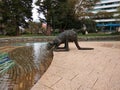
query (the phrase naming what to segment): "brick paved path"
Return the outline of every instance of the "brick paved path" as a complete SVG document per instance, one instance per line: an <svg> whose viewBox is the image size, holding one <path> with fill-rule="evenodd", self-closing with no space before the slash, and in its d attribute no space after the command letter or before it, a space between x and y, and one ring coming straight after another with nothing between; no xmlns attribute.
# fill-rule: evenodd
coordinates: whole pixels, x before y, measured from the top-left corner
<svg viewBox="0 0 120 90"><path fill-rule="evenodd" d="M70 43L70 51L68 52L54 52L54 57L53 61L51 65L47 71L38 82L32 89L33 90L120 90L120 41L115 42L115 41L113 42L79 42L80 46L83 47L90 47L95 49L93 50L77 50L73 43Z"/></svg>

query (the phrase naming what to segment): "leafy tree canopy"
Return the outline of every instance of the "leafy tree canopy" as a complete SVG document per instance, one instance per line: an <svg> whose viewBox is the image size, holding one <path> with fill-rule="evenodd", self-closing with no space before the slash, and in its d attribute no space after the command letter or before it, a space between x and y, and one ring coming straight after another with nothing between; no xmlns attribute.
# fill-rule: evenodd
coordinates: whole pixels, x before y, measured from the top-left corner
<svg viewBox="0 0 120 90"><path fill-rule="evenodd" d="M43 13L46 19L47 24L51 25L53 29L57 29L56 28L63 30L61 29L66 29L77 28L77 29L82 27L81 22L79 19L81 17L83 17L83 14L85 16L88 10L92 8L98 0L38 0L36 3L37 6L39 6L38 12L41 13ZM89 13L89 15L93 15L91 14Z"/></svg>
<svg viewBox="0 0 120 90"><path fill-rule="evenodd" d="M32 11L32 0L4 0L0 1L0 14L1 12L0 17L1 17L0 22L4 24L5 26L6 31L9 35L11 31L12 32L11 30L13 30L14 35L19 34L19 26L24 27L26 27L28 25L26 20L31 20L32 18L31 19L32 14L31 9Z"/></svg>

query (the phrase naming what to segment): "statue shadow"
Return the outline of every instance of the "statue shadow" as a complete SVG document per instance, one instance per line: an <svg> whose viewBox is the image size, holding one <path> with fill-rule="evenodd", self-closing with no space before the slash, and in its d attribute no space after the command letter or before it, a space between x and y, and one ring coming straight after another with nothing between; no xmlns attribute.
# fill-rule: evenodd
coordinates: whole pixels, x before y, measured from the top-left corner
<svg viewBox="0 0 120 90"><path fill-rule="evenodd" d="M55 49L52 51L59 52L68 52L70 50L62 49ZM80 50L94 50L94 48L90 48L85 47L83 48L78 49Z"/></svg>
<svg viewBox="0 0 120 90"><path fill-rule="evenodd" d="M94 48L88 48L84 47L86 48L81 48L78 50L94 50Z"/></svg>
<svg viewBox="0 0 120 90"><path fill-rule="evenodd" d="M68 52L70 50L60 49L55 49L52 51L59 52Z"/></svg>

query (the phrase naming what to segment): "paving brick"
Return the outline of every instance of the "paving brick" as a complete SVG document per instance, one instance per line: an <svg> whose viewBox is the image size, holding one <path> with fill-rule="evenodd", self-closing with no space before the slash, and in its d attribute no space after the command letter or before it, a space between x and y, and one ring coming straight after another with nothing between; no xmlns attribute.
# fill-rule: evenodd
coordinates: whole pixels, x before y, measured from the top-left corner
<svg viewBox="0 0 120 90"><path fill-rule="evenodd" d="M54 58L52 63L50 67L47 71L38 82L36 85L35 85L32 90L36 90L38 89L33 89L35 88L34 87L38 86L39 90L45 90L42 88L45 88L47 90L51 89L54 90L120 90L120 46L120 41L113 41L109 42L105 41L107 42L81 42L79 43L81 47L90 47L95 49L93 50L77 50L77 49L73 43L70 43L70 51L68 52L54 52Z"/></svg>

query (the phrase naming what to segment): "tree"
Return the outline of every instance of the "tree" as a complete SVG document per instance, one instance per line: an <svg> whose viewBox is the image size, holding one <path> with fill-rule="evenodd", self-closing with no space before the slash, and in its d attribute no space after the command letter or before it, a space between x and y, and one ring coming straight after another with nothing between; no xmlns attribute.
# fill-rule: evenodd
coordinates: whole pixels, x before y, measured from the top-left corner
<svg viewBox="0 0 120 90"><path fill-rule="evenodd" d="M62 30L66 29L73 28L75 19L75 15L74 8L76 1L77 0L68 0L64 1L64 2L59 0L58 6L57 4L55 8L54 7L54 11L53 15L54 13L53 17L54 15L53 20L53 24L52 24L54 28L58 28Z"/></svg>
<svg viewBox="0 0 120 90"><path fill-rule="evenodd" d="M32 7L32 0L2 0L0 3L0 9L1 7L0 11L1 15L0 15L2 18L0 21L1 22L5 25L5 29L8 35L19 35L19 27L23 27L23 28L27 27L28 24L27 21L32 20L32 11L31 13Z"/></svg>
<svg viewBox="0 0 120 90"><path fill-rule="evenodd" d="M51 8L53 8L51 6L53 2L54 4L54 1L52 0L39 0L35 3L38 7L39 5L38 13L43 13L46 19L46 20L44 20L44 21L48 22L47 23L47 28L48 30L46 31L49 31L49 33L46 34L49 35L50 33L50 29L49 29L51 24L51 18L52 14L51 16L52 12L51 14L52 10ZM41 20L42 20L41 22L43 22L43 20L43 19L41 19L41 16L40 19Z"/></svg>
<svg viewBox="0 0 120 90"><path fill-rule="evenodd" d="M2 1L0 1L0 33L3 34L4 34L4 30L3 29L4 27L2 14L3 10L1 7L2 5Z"/></svg>
<svg viewBox="0 0 120 90"><path fill-rule="evenodd" d="M118 17L120 17L120 5L118 8L118 15L119 13Z"/></svg>
<svg viewBox="0 0 120 90"><path fill-rule="evenodd" d="M83 16L80 16L85 13L84 17L85 16L87 12L88 15L87 10L88 12L89 8L92 8L98 0L80 0L82 1L78 0L38 0L36 3L36 5L40 6L39 7L38 11L40 12L38 13L43 13L45 16L47 24L48 25L52 26L53 30L56 28L60 29L61 30L75 28L81 28L81 27L80 23L81 25L79 18ZM91 15L90 12L89 15Z"/></svg>
<svg viewBox="0 0 120 90"><path fill-rule="evenodd" d="M96 32L96 22L91 19L82 19L81 22L82 23L86 25L86 28L87 32L91 33Z"/></svg>
<svg viewBox="0 0 120 90"><path fill-rule="evenodd" d="M75 15L74 8L77 0L43 0L45 1L41 0L38 0L36 3L37 6L38 4L39 8L39 13L43 13L45 15L46 21L48 26L52 26L53 30L56 28L58 28L62 30L63 29L70 27L74 18L74 13Z"/></svg>
<svg viewBox="0 0 120 90"><path fill-rule="evenodd" d="M41 23L37 22L34 22L30 21L29 23L29 27L26 29L29 31L26 31L32 34L39 34L41 26Z"/></svg>
<svg viewBox="0 0 120 90"><path fill-rule="evenodd" d="M76 4L75 9L76 16L81 19L84 18L89 17L89 18L93 16L94 14L89 11L92 10L95 5L99 0L78 0L78 4Z"/></svg>
<svg viewBox="0 0 120 90"><path fill-rule="evenodd" d="M100 12L96 13L94 18L100 19L98 18L102 19L113 18L113 14L115 13L111 12L107 12L103 11L105 12Z"/></svg>

